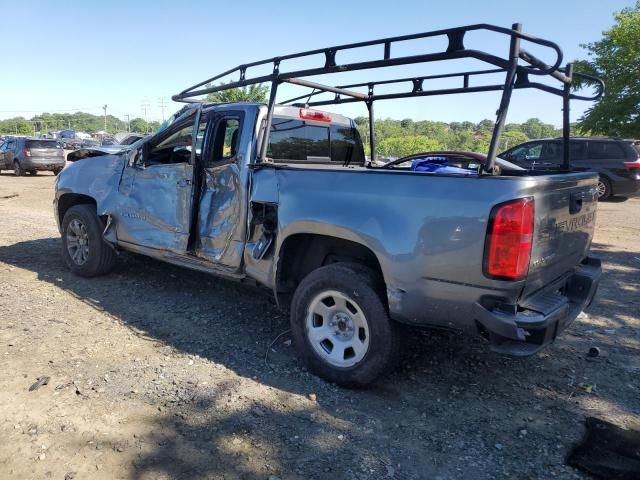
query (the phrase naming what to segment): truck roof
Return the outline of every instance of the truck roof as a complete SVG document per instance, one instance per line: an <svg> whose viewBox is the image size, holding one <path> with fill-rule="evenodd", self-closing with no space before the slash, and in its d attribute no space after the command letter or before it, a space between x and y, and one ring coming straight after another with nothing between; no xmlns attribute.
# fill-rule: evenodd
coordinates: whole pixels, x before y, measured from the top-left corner
<svg viewBox="0 0 640 480"><path fill-rule="evenodd" d="M305 118L301 117L301 111L312 112L318 112L325 115L324 120L317 120L320 122L342 125L351 127L353 123L352 119L340 114L314 109L306 109L295 106L285 105L280 105L276 104L274 107L274 117L284 117L294 119L303 119L307 121L314 121L308 114ZM222 103L212 102L205 102L202 104L204 112L221 106L239 104L261 108L268 108L268 104L257 102L226 102Z"/></svg>

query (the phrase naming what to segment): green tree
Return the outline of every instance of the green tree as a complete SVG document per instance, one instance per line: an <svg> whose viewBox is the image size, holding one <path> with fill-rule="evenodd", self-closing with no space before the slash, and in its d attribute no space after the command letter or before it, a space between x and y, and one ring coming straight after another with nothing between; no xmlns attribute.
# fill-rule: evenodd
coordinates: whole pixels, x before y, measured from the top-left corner
<svg viewBox="0 0 640 480"><path fill-rule="evenodd" d="M136 117L130 121L130 128L132 132L145 134L147 132L148 126L144 119L140 118L141 117Z"/></svg>
<svg viewBox="0 0 640 480"><path fill-rule="evenodd" d="M545 124L537 118L530 118L521 125L521 130L526 134L529 139L533 139L544 138L550 137L557 136L558 130L554 126L549 124Z"/></svg>
<svg viewBox="0 0 640 480"><path fill-rule="evenodd" d="M576 71L596 75L606 81L606 93L600 101L588 110L580 120L578 126L582 132L612 136L640 137L640 0L635 5L624 9L614 15L615 23L609 30L603 32L603 38L596 42L582 45L588 52L589 59L576 62ZM588 82L579 82L579 87Z"/></svg>
<svg viewBox="0 0 640 480"><path fill-rule="evenodd" d="M376 153L382 156L402 157L416 153L426 152L433 150L439 150L441 147L437 140L424 136L406 136L404 137L393 137L387 138L379 142L376 149Z"/></svg>
<svg viewBox="0 0 640 480"><path fill-rule="evenodd" d="M261 84L257 84L244 87L234 88L208 94L206 98L207 101L224 103L229 102L240 102L244 101L251 102L266 103L268 97L269 87ZM206 84L207 88L211 87L211 84ZM224 85L224 82L219 85Z"/></svg>
<svg viewBox="0 0 640 480"><path fill-rule="evenodd" d="M526 134L521 131L515 130L504 131L501 136L500 141L500 151L503 151L509 148L525 142L529 139Z"/></svg>

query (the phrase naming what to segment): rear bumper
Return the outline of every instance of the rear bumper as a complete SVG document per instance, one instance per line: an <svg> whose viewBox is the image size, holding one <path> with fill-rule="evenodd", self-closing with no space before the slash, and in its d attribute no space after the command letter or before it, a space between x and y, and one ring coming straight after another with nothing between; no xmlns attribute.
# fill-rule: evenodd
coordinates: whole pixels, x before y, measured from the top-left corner
<svg viewBox="0 0 640 480"><path fill-rule="evenodd" d="M596 293L602 271L600 259L587 258L572 275L529 297L519 301L517 307L508 311L498 308L488 309L478 303L474 305L474 317L479 330L490 342L492 350L502 353L519 356L526 356L536 353L555 340L558 334L568 327L575 319L579 313L590 305Z"/></svg>
<svg viewBox="0 0 640 480"><path fill-rule="evenodd" d="M612 181L612 190L614 195L631 195L636 193L640 191L640 178L635 178L631 179L627 179L619 181ZM640 174L633 174L636 175L640 175Z"/></svg>
<svg viewBox="0 0 640 480"><path fill-rule="evenodd" d="M64 157L49 157L51 158L44 157L40 158L36 157L24 158L20 160L21 167L25 170L57 170L62 169L65 165L65 161Z"/></svg>

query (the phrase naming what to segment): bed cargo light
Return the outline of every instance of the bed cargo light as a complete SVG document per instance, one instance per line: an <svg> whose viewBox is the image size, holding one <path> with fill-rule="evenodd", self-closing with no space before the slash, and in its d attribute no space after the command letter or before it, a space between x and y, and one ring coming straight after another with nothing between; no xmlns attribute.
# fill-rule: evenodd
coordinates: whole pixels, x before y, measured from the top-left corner
<svg viewBox="0 0 640 480"><path fill-rule="evenodd" d="M533 198L523 198L517 200L504 203L495 207L491 213L487 238L487 246L485 250L485 274L494 278L509 280L518 280L524 278L528 272L533 236L534 212L534 203Z"/></svg>

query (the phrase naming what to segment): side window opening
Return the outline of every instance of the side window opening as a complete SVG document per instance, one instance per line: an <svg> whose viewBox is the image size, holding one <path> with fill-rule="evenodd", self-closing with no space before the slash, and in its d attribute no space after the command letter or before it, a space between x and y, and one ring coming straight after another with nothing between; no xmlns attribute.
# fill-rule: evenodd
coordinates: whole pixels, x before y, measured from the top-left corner
<svg viewBox="0 0 640 480"><path fill-rule="evenodd" d="M540 156L540 161L547 163L561 163L563 154L563 148L562 143L558 142L548 142L543 145Z"/></svg>
<svg viewBox="0 0 640 480"><path fill-rule="evenodd" d="M238 150L240 126L240 120L237 118L223 118L216 127L214 135L212 151L210 157L203 162L205 168L211 167L221 162L229 160L236 156Z"/></svg>
<svg viewBox="0 0 640 480"><path fill-rule="evenodd" d="M608 159L623 159L625 156L623 149L617 144L613 142L603 142L591 141L588 146L588 158L593 160Z"/></svg>
<svg viewBox="0 0 640 480"><path fill-rule="evenodd" d="M586 143L581 141L575 142L570 142L570 160L584 160L586 157Z"/></svg>
<svg viewBox="0 0 640 480"><path fill-rule="evenodd" d="M517 147L510 153L509 158L511 160L520 162L524 165L529 163L532 161L537 161L540 157L542 149L542 143L534 143Z"/></svg>

